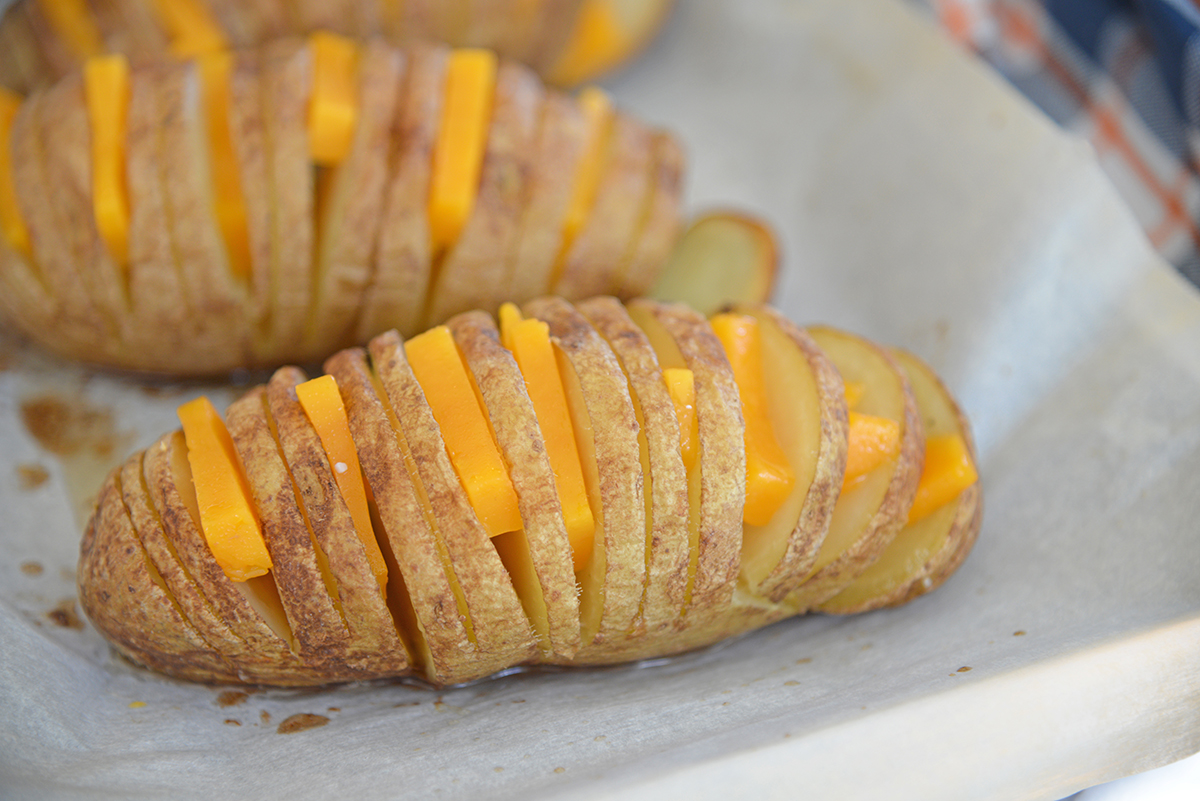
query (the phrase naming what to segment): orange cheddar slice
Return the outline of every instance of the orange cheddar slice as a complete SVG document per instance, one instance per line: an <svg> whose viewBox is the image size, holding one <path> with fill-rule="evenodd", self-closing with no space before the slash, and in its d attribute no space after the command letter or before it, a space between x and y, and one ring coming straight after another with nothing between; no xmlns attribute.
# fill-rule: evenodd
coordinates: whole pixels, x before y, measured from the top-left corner
<svg viewBox="0 0 1200 801"><path fill-rule="evenodd" d="M386 594L388 570L373 528L367 494L356 447L351 436L346 410L335 379L330 374L296 385L296 396L317 433L334 474L336 482L353 520L355 528L382 593Z"/></svg>
<svg viewBox="0 0 1200 801"><path fill-rule="evenodd" d="M698 421L695 408L695 398L694 375L690 369L682 368L665 368L663 374L679 422L681 454L686 469L691 470L694 465L698 449Z"/></svg>
<svg viewBox="0 0 1200 801"><path fill-rule="evenodd" d="M909 524L918 521L958 497L960 493L978 480L978 473L962 436L955 434L928 437L925 444L925 460L915 499L908 516Z"/></svg>
<svg viewBox="0 0 1200 801"><path fill-rule="evenodd" d="M573 429L565 391L547 324L538 319L524 319L514 304L503 304L499 313L502 342L513 355L521 372L543 436L570 542L576 572L583 571L592 552L595 527Z"/></svg>
<svg viewBox="0 0 1200 801"><path fill-rule="evenodd" d="M89 58L84 67L85 92L91 134L92 182L94 213L98 231L114 261L123 268L127 266L128 250L129 209L125 175L125 156L127 113L130 100L129 65L124 55L115 54Z"/></svg>
<svg viewBox="0 0 1200 801"><path fill-rule="evenodd" d="M586 221L596 198L605 160L605 152L611 129L614 111L611 99L605 92L597 87L587 87L579 94L578 102L585 116L586 125L585 140L563 221L563 238L560 253L565 254Z"/></svg>
<svg viewBox="0 0 1200 801"><path fill-rule="evenodd" d="M30 254L29 234L18 204L12 170L11 151L11 132L14 120L22 101L20 96L0 86L0 234L12 250L27 258Z"/></svg>
<svg viewBox="0 0 1200 801"><path fill-rule="evenodd" d="M435 254L444 252L456 241L472 212L476 198L494 100L497 69L497 56L489 50L468 48L454 50L449 57L442 113L434 150L429 205L429 219L432 249Z"/></svg>
<svg viewBox="0 0 1200 801"><path fill-rule="evenodd" d="M746 495L744 523L757 526L766 525L789 495L795 482L795 475L777 439L770 420L763 375L761 339L757 320L749 316L725 313L714 316L710 322L728 357L739 391L745 424L746 476Z"/></svg>
<svg viewBox="0 0 1200 801"><path fill-rule="evenodd" d="M242 582L267 573L273 566L263 538L260 520L252 503L248 484L228 431L212 404L205 396L179 406L177 412L182 424L198 507L201 528L213 556L230 580Z"/></svg>
<svg viewBox="0 0 1200 801"><path fill-rule="evenodd" d="M348 154L353 142L358 119L358 51L355 42L345 37L326 32L315 32L308 38L312 61L312 87L308 109L308 130L310 157L317 164L326 166L340 163Z"/></svg>
<svg viewBox="0 0 1200 801"><path fill-rule="evenodd" d="M86 0L37 0L51 26L61 39L65 41L70 50L81 62L101 54L104 50L103 39Z"/></svg>
<svg viewBox="0 0 1200 801"><path fill-rule="evenodd" d="M900 442L900 430L897 422L888 418L862 414L851 411L849 417L847 460L843 481L843 490L889 459L895 458L899 454Z"/></svg>
<svg viewBox="0 0 1200 801"><path fill-rule="evenodd" d="M239 167L235 153L230 124L230 81L234 60L230 51L205 54L197 60L199 71L209 149L210 167L213 183L213 201L215 214L226 248L231 271L242 280L247 279L251 271L251 260L246 206L241 186Z"/></svg>
<svg viewBox="0 0 1200 801"><path fill-rule="evenodd" d="M205 5L195 0L153 0L152 5L163 28L170 39L170 50L177 58L186 59L228 49L226 36Z"/></svg>
<svg viewBox="0 0 1200 801"><path fill-rule="evenodd" d="M440 429L452 464L479 519L491 536L523 528L516 493L474 385L451 334L447 326L438 326L406 341L405 351L412 370L425 395Z"/></svg>

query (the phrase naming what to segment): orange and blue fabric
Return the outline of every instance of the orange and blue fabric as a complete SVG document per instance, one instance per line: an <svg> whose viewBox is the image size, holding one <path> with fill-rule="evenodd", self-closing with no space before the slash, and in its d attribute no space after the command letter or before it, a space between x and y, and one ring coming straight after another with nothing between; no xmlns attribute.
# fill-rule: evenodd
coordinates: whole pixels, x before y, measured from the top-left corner
<svg viewBox="0 0 1200 801"><path fill-rule="evenodd" d="M1200 0L917 0L931 11L952 36L980 55L1061 126L1090 140L1102 165L1160 253L1195 284L1200 285Z"/></svg>

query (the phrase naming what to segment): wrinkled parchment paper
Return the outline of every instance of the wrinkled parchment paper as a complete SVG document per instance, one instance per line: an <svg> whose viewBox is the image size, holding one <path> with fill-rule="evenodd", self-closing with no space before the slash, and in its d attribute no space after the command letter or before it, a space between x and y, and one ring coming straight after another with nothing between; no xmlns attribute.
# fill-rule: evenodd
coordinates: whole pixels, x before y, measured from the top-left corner
<svg viewBox="0 0 1200 801"><path fill-rule="evenodd" d="M795 320L838 324L925 355L956 390L975 424L986 491L983 535L967 563L943 589L904 608L845 619L819 617L790 621L711 650L648 667L516 675L444 693L395 684L239 696L162 679L114 659L96 633L69 614L82 503L121 456L175 425L174 406L202 390L227 403L235 391L209 385L153 385L79 370L3 340L0 380L0 795L27 798L120 797L575 798L1059 798L1085 786L1166 763L1200 747L1200 299L1149 248L1082 143L1067 138L896 0L684 1L663 38L638 65L609 83L623 105L682 132L691 151L691 207L746 206L771 219L781 235L786 267L777 301ZM75 437L48 437L38 420L58 413L73 422ZM326 725L281 735L279 725L297 713Z"/></svg>

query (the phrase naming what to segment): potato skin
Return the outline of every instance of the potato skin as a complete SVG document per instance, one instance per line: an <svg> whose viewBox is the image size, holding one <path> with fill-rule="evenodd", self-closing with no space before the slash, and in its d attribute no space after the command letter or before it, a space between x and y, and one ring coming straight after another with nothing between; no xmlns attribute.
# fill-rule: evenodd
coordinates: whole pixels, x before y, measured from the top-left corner
<svg viewBox="0 0 1200 801"><path fill-rule="evenodd" d="M124 166L129 203L128 260L118 265L95 224L89 121L81 70L27 96L14 122L11 140L17 203L30 234L32 253L26 258L0 237L0 311L26 336L60 355L99 366L151 374L207 375L319 362L331 354L393 328L408 336L470 308L494 312L502 300L520 302L553 291L573 300L600 291L627 297L657 279L679 234L683 149L673 136L617 111L614 137L600 167L600 191L573 246L564 251L561 208L584 162L586 133L577 99L546 86L526 65L501 60L477 196L458 238L443 254L431 252L429 210L432 155L438 137L449 47L419 43L402 49L373 40L359 49L358 126L349 152L339 164L315 167L308 153L307 115L312 84L313 56L304 39L285 38L235 53L228 98L228 132L245 218L248 275L236 270L216 208L214 174L220 167L211 148L203 70L196 62L153 61L131 68ZM556 290L552 285L560 265L571 279Z"/></svg>
<svg viewBox="0 0 1200 801"><path fill-rule="evenodd" d="M521 664L599 665L680 654L803 612L846 587L905 520L924 444L910 433L865 535L827 570L812 571L812 558L785 552L770 580L752 589L739 576L745 461L738 385L706 319L682 307L641 300L632 316L614 298L595 298L575 307L556 297L531 301L526 312L544 319L577 378L596 441L600 483L592 499L599 526L597 552L612 558L591 572L595 597L583 604L571 579L571 558L543 441L519 372L489 315L470 311L449 323L505 458L523 462L514 474L529 537L507 542L503 561L473 512L421 387L407 364L402 338L394 331L332 357L325 366L338 383L375 511L375 530L390 570L385 607L316 436L296 400L295 387L306 375L286 367L232 405L225 416L276 566L256 587L235 585L218 568L200 533L182 433L174 432L129 460L106 481L81 545L79 591L85 613L120 653L152 669L192 681L297 686L412 675L438 687L469 682ZM778 321L816 377L825 444L813 456L819 485L798 515L795 547L809 554L825 535L846 458L845 400L834 388L837 371L813 338L764 307L750 310ZM978 483L960 494L953 532L920 573L885 597L869 599L862 608L901 604L939 585L962 563L979 533L981 503ZM661 382L661 365L686 358L697 383L701 470L690 497L678 452L679 426ZM911 388L894 376L904 414L913 432L921 429ZM691 545L681 520L691 516L700 528ZM508 572L525 559L525 580L515 583ZM677 355L661 350L665 331ZM527 547L526 555L513 562L513 547ZM662 327L645 336L650 319Z"/></svg>

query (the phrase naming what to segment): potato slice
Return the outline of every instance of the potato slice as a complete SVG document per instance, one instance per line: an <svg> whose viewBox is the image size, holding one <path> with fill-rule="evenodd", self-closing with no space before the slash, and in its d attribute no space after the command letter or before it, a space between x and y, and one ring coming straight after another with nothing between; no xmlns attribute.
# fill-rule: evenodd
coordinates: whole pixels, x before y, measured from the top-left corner
<svg viewBox="0 0 1200 801"><path fill-rule="evenodd" d="M528 303L524 314L547 322L551 336L560 351L559 362L595 523L594 547L587 567L577 575L581 590L580 609L583 645L577 659L585 664L603 658L611 647L621 647L635 626L643 595L646 574L644 482L638 440L638 423L624 372L610 348L579 312L560 298L542 298Z"/></svg>
<svg viewBox="0 0 1200 801"><path fill-rule="evenodd" d="M547 450L524 379L512 355L500 343L498 330L490 315L479 311L452 317L448 325L473 376L515 490L524 530L504 533L492 540L512 580L528 616L537 631L544 659L551 661L571 660L580 645L579 602L568 535Z"/></svg>
<svg viewBox="0 0 1200 801"><path fill-rule="evenodd" d="M714 314L729 303L763 303L771 296L778 271L778 259L775 235L762 220L737 212L714 212L694 220L677 243L653 285L643 294L666 301L681 302L705 314Z"/></svg>
<svg viewBox="0 0 1200 801"><path fill-rule="evenodd" d="M235 678L226 664L187 619L141 545L121 495L120 471L113 471L100 491L97 510L83 539L78 583L81 607L96 626L109 634L111 641L126 655L152 669L197 681L228 681Z"/></svg>
<svg viewBox="0 0 1200 801"><path fill-rule="evenodd" d="M840 494L826 535L809 576L784 602L802 611L810 609L835 595L868 567L900 531L916 492L923 458L924 439L921 421L909 383L894 360L883 350L859 337L829 328L812 328L809 333L838 369L845 381L861 384L865 389L855 411L891 419L900 425L900 447L897 456L884 462Z"/></svg>
<svg viewBox="0 0 1200 801"><path fill-rule="evenodd" d="M73 280L77 285L69 291L86 293L87 301L79 301L83 308L91 307L90 323L101 338L95 344L104 362L124 354L129 323L125 276L113 261L96 225L92 200L90 131L81 72L74 72L45 92L38 110L38 124L43 160L44 177L49 188L48 199L54 210L57 225L49 234L67 242L67 265L55 264L51 282L58 289L66 289L60 281Z"/></svg>
<svg viewBox="0 0 1200 801"><path fill-rule="evenodd" d="M655 132L654 139L653 187L642 224L631 253L613 290L618 297L625 299L648 295L677 245L682 231L681 215L685 158L682 148L676 138L663 132Z"/></svg>
<svg viewBox="0 0 1200 801"><path fill-rule="evenodd" d="M279 38L290 30L289 10L285 0L256 0L250 3L243 0L204 0L212 14L226 34L231 47L239 48Z"/></svg>
<svg viewBox="0 0 1200 801"><path fill-rule="evenodd" d="M280 602L273 578L268 576L238 584L229 580L209 550L199 527L194 491L192 487L183 434L178 430L163 437L146 451L143 463L143 476L148 495L168 543L184 571L192 578L219 618L246 643L250 656L238 665L239 676L245 681L293 683L287 677L302 664L292 650L293 636Z"/></svg>
<svg viewBox="0 0 1200 801"><path fill-rule="evenodd" d="M371 42L360 49L358 78L359 94L359 117L351 149L341 164L326 168L325 179L318 183L316 293L310 316L305 350L317 358L350 344L371 272L375 246L383 211L384 192L391 154L392 126L406 63L395 49Z"/></svg>
<svg viewBox="0 0 1200 801"><path fill-rule="evenodd" d="M253 364L270 364L278 361L278 355L292 344L279 341L272 329L275 277L272 264L273 254L272 238L273 200L269 179L268 148L269 143L261 100L262 90L260 59L257 51L237 52L229 81L229 117L230 137L239 174L238 180L245 208L250 271L248 292L248 325Z"/></svg>
<svg viewBox="0 0 1200 801"><path fill-rule="evenodd" d="M530 34L531 38L530 52L526 60L542 75L545 76L567 46L577 18L585 0L543 0L542 11Z"/></svg>
<svg viewBox="0 0 1200 801"><path fill-rule="evenodd" d="M245 641L232 631L181 564L163 530L161 522L147 492L144 479L144 454L140 452L129 459L120 469L119 484L123 500L135 532L153 568L162 579L167 592L172 596L181 613L196 630L203 640L218 652L239 662L253 656Z"/></svg>
<svg viewBox="0 0 1200 801"><path fill-rule="evenodd" d="M848 614L902 604L936 588L962 563L977 537L982 513L981 493L977 482L962 492L958 498L918 521L907 524L875 562L839 593L818 607L819 611L840 614ZM969 424L947 389L929 367L914 355L896 350L894 355L910 381L927 437L955 434L964 437L974 460Z"/></svg>
<svg viewBox="0 0 1200 801"><path fill-rule="evenodd" d="M426 679L436 684L452 684L478 677L474 663L476 649L466 623L466 602L450 566L449 556L435 534L433 516L422 487L412 477L416 470L404 434L388 405L376 388L364 351L357 349L340 352L325 363L326 370L335 377L340 388L363 471L374 501L377 534L389 571L388 604L404 635L415 665Z"/></svg>
<svg viewBox="0 0 1200 801"><path fill-rule="evenodd" d="M214 372L233 369L250 361L246 286L234 276L216 216L207 129L202 108L202 94L196 62L164 67L157 72L160 90L162 151L161 168L172 248L188 303L195 312L189 315L185 358L191 372Z"/></svg>
<svg viewBox="0 0 1200 801"><path fill-rule="evenodd" d="M43 61L48 65L50 72L49 79L38 83L48 83L57 79L79 66L89 53L77 52L75 48L61 37L46 11L39 2L14 3L14 7L19 6L24 12L29 24L29 29L32 34L31 40L35 41Z"/></svg>
<svg viewBox="0 0 1200 801"><path fill-rule="evenodd" d="M32 26L25 9L26 3L10 3L0 20L0 83L22 95L27 94L50 78L50 68L38 48Z"/></svg>
<svg viewBox="0 0 1200 801"><path fill-rule="evenodd" d="M263 534L274 566L271 572L289 621L300 657L316 667L319 656L331 661L344 650L348 635L342 614L329 590L327 571L321 570L325 555L318 552L316 541L298 503L296 488L280 449L274 424L268 408L269 389L258 387L232 404L226 412L226 421L260 516ZM278 392L279 379L273 377L274 389ZM321 667L332 667L326 662Z"/></svg>
<svg viewBox="0 0 1200 801"><path fill-rule="evenodd" d="M438 539L448 556L466 604L470 631L477 649L472 664L478 677L533 659L537 652L536 638L508 574L484 528L472 508L447 453L439 427L406 360L399 336L392 332L373 339L370 346L374 369L411 451L417 477L428 501Z"/></svg>
<svg viewBox="0 0 1200 801"><path fill-rule="evenodd" d="M548 293L562 246L564 217L571 194L578 161L583 155L585 119L577 103L569 97L555 93L548 93L543 100L541 118L535 146L538 157L532 162L519 232L508 260L506 284L512 298L532 298Z"/></svg>
<svg viewBox="0 0 1200 801"><path fill-rule="evenodd" d="M535 74L526 67L510 62L503 62L498 69L492 118L485 147L477 199L456 243L451 245L437 271L427 304L425 327L435 325L455 314L478 308L493 314L509 295L504 282L507 265L506 255L512 250L524 204L526 178L536 157L534 150L543 89Z"/></svg>
<svg viewBox="0 0 1200 801"><path fill-rule="evenodd" d="M169 51L169 40L159 21L152 2L145 0L108 0L101 2L88 4L104 42L105 52L125 54L133 64L151 62Z"/></svg>
<svg viewBox="0 0 1200 801"><path fill-rule="evenodd" d="M687 472L681 455L679 427L673 401L664 382L662 370L651 343L617 300L603 297L585 301L577 307L602 336L616 355L626 375L640 426L639 441L643 473L645 477L646 525L645 553L647 574L635 636L650 642L675 626L681 618L687 596L690 549L688 529L689 504ZM621 651L615 646L609 653L616 655Z"/></svg>
<svg viewBox="0 0 1200 801"><path fill-rule="evenodd" d="M644 214L645 205L652 193L651 177L654 135L648 128L619 112L614 116L601 179L593 205L583 226L563 256L559 276L552 286L552 292L571 300L616 293L626 260L631 256Z"/></svg>
<svg viewBox="0 0 1200 801"><path fill-rule="evenodd" d="M739 572L746 473L744 430L737 385L721 344L703 316L680 305L670 305L642 299L629 304L630 316L648 336L663 367L685 367L693 371L699 434L699 456L689 474L691 574L684 624L690 627L721 616L730 605Z"/></svg>
<svg viewBox="0 0 1200 801"><path fill-rule="evenodd" d="M307 380L303 372L295 368L282 368L273 375L267 390L268 403L278 441L304 522L311 532L313 547L326 586L348 633L344 657L357 668L382 676L398 674L408 667L407 653L399 638L396 622L388 608L347 504L342 495L318 434L313 428L296 395L295 386Z"/></svg>
<svg viewBox="0 0 1200 801"><path fill-rule="evenodd" d="M766 306L736 306L736 311L757 318L762 338L765 383L770 420L796 478L794 488L778 512L766 526L744 525L740 575L750 592L779 603L810 572L826 534L841 487L846 455L847 418L843 382L836 369L809 335L776 312Z"/></svg>
<svg viewBox="0 0 1200 801"><path fill-rule="evenodd" d="M131 313L138 324L132 329L131 347L145 350L151 369L171 370L173 364L160 362L153 356L163 351L174 354L187 364L196 357L192 351L194 310L191 299L185 289L175 258L162 175L164 158L162 136L166 106L160 102L162 83L161 70L136 70L131 73L127 139L127 185L130 209L129 246L129 288Z"/></svg>
<svg viewBox="0 0 1200 801"><path fill-rule="evenodd" d="M282 40L266 45L261 63L262 116L264 120L271 218L270 245L271 304L270 309L271 332L276 342L289 347L303 341L313 295L314 193L313 171L309 158L307 127L307 108L311 82L311 56L303 41Z"/></svg>
<svg viewBox="0 0 1200 801"><path fill-rule="evenodd" d="M437 120L440 120L448 53L445 47L422 46L409 50L407 76L397 110L393 139L397 147L386 193L385 205L375 255L376 263L358 323L357 336L363 340L394 327L406 336L418 333L431 273L431 242L427 212Z"/></svg>

